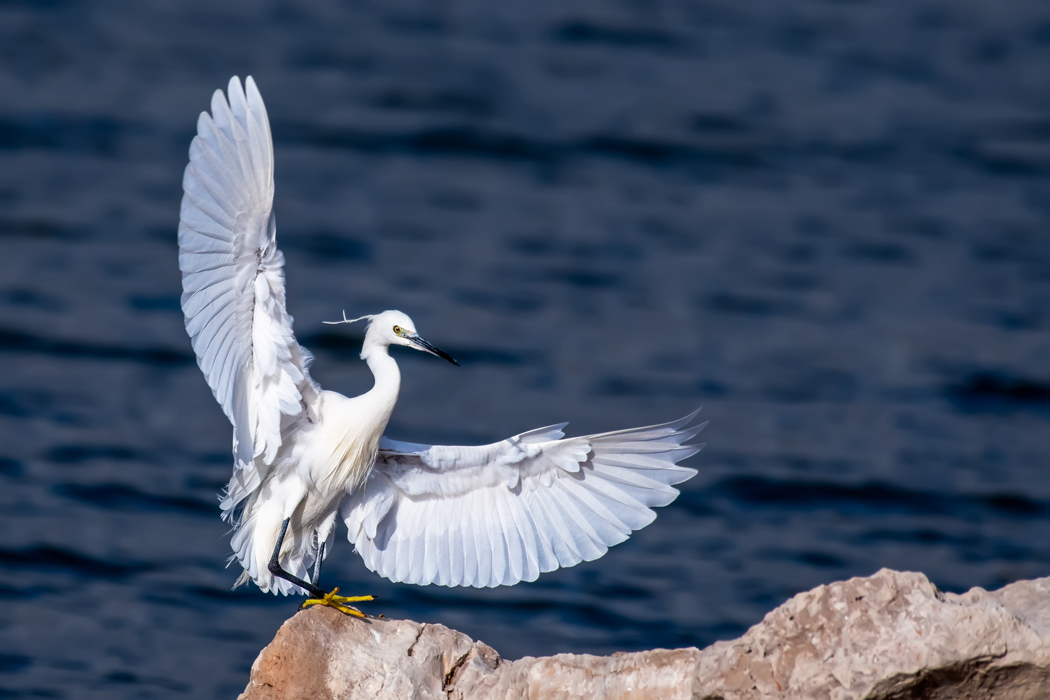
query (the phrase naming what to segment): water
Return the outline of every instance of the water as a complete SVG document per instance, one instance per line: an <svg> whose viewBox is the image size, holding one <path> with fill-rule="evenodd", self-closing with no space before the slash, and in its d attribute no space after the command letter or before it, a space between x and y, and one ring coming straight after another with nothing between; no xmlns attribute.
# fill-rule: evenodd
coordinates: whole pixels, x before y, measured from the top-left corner
<svg viewBox="0 0 1050 700"><path fill-rule="evenodd" d="M671 420L703 404L709 446L690 463L701 471L650 526L600 560L507 589L481 591L392 585L367 572L343 539L324 570L327 584L381 597L369 610L447 624L496 646L506 657L698 645L736 636L798 590L884 568L923 570L943 589L990 587L1050 573L1050 187L1050 7L1042 2L535 2L526 4L389 2L164 2L0 1L0 663L0 697L231 698L245 686L250 663L297 603L231 587L227 535L215 497L230 472L230 430L195 365L181 322L175 236L182 173L197 114L232 74L255 76L268 103L276 141L278 238L287 258L289 304L300 340L317 354L314 375L322 385L351 395L370 386L355 327L323 327L320 321L395 307L411 314L424 335L462 361L460 370L418 353L399 353L405 385L388 433L412 441L485 442L564 419L575 434Z"/></svg>

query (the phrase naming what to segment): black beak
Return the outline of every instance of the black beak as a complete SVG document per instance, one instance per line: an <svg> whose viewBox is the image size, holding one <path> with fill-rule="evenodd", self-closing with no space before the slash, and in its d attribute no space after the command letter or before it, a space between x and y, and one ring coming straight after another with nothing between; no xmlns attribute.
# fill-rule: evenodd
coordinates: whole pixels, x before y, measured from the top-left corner
<svg viewBox="0 0 1050 700"><path fill-rule="evenodd" d="M406 338L421 349L445 360L457 366L460 366L456 360L446 353L422 338L418 335L411 335Z"/></svg>

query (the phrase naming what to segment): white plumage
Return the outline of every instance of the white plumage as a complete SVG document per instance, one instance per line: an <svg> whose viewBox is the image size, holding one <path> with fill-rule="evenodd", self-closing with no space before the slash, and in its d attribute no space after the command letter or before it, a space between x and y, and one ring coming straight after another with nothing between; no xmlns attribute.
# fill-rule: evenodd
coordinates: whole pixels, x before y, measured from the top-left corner
<svg viewBox="0 0 1050 700"><path fill-rule="evenodd" d="M655 518L652 507L669 504L679 493L672 487L697 473L676 463L698 452L700 445L682 445L704 426L687 427L697 414L666 424L562 440L562 425L534 430L488 446L425 446L382 438L400 389L400 373L387 348L400 344L456 361L419 337L410 318L397 310L370 316L361 355L376 377L372 390L354 399L320 389L307 373L311 355L296 342L285 303L282 256L275 243L272 140L264 104L253 79L229 81L228 101L219 90L213 95L211 115L202 112L185 173L179 237L186 328L208 384L233 426L234 472L220 507L234 525L233 550L244 571L241 580L253 580L263 591L324 593L316 585L317 560L329 552L338 516L368 568L396 582L485 587L535 580L540 573L593 560ZM287 521L276 570L269 560Z"/></svg>

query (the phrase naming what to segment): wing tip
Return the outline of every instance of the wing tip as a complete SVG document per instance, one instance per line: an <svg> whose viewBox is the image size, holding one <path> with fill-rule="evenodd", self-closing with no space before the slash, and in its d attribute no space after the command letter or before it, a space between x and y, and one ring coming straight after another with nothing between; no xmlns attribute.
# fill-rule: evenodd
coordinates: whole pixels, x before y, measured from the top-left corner
<svg viewBox="0 0 1050 700"><path fill-rule="evenodd" d="M703 407L699 407L682 418L670 422L664 425L669 427L674 426L675 430L679 430L690 424L694 421L701 411ZM705 425L710 421L706 421L698 426L701 431Z"/></svg>

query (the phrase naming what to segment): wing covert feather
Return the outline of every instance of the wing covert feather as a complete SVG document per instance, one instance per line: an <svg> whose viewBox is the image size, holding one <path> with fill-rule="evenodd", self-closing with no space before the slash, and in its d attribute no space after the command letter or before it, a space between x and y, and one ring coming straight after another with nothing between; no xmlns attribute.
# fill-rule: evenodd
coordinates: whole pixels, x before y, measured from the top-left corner
<svg viewBox="0 0 1050 700"><path fill-rule="evenodd" d="M345 498L340 508L350 538L368 568L393 581L427 585L490 587L534 580L541 573L595 559L655 518L652 508L669 504L679 493L674 487L697 473L676 463L700 451L702 444L683 445L707 424L688 428L697 412L685 418L660 425L562 440L564 424L527 432L498 443L474 447L421 445L382 439L376 464L365 484Z"/></svg>

